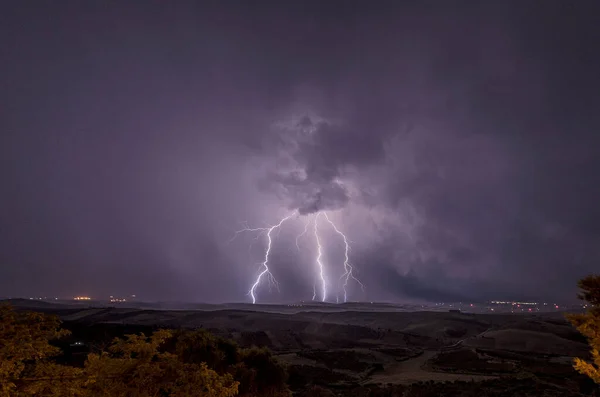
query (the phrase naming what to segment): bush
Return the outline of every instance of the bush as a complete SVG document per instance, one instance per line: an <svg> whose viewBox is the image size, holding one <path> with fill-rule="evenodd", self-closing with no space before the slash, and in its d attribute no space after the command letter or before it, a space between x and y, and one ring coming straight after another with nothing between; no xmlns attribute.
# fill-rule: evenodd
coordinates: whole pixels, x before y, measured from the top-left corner
<svg viewBox="0 0 600 397"><path fill-rule="evenodd" d="M61 353L60 349L51 345L51 341L70 334L60 328L60 322L57 317L36 313L17 312L5 305L0 309L0 397L31 396L36 395L68 397L145 397L149 396L176 397L198 396L207 397L230 397L238 395L244 397L282 397L291 395L286 383L287 373L267 349L240 349L234 342L214 336L204 330L182 331L159 330L148 334L127 335L123 338L115 338L108 348L88 355L83 368L58 364L53 359Z"/></svg>
<svg viewBox="0 0 600 397"><path fill-rule="evenodd" d="M582 300L586 301L591 307L585 314L575 314L567 315L567 318L588 341L591 349L592 363L578 358L574 359L574 368L579 372L589 377L595 382L600 384L600 275L590 275L579 281L579 285L581 292L578 297Z"/></svg>

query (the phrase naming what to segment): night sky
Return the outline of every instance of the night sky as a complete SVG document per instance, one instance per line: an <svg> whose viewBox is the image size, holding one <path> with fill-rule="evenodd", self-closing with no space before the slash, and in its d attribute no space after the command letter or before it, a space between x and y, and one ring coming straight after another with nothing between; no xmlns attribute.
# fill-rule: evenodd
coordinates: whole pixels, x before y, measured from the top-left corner
<svg viewBox="0 0 600 397"><path fill-rule="evenodd" d="M228 242L243 225L265 227L298 209L301 215L273 234L270 268L281 289L258 288L260 302L285 302L312 298L315 275L315 246L311 232L301 238L298 251L293 241L316 212L325 211L351 241L350 259L366 291L350 284L349 299L373 301L519 299L573 299L578 278L600 269L600 3L596 0L560 1L284 1L271 3L250 1L5 1L0 7L0 296L136 295L143 300L245 301L264 254L265 237L244 232ZM343 250L338 238L322 224L327 275L333 284L341 274Z"/></svg>

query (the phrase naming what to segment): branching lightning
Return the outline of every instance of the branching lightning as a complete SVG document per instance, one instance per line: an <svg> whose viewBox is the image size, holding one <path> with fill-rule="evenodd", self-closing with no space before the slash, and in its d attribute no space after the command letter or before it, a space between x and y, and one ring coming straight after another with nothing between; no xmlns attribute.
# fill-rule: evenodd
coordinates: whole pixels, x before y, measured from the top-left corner
<svg viewBox="0 0 600 397"><path fill-rule="evenodd" d="M296 237L295 242L296 246L299 252L300 248L298 242L300 238L306 234L308 230L308 228L310 224L310 218L307 217L307 218L303 232Z"/></svg>
<svg viewBox="0 0 600 397"><path fill-rule="evenodd" d="M293 213L283 218L275 225L269 227L257 228L251 228L247 227L236 232L231 241L240 233L245 232L259 232L259 235L266 232L267 242L264 259L261 265L263 269L258 275L255 281L250 289L248 294L251 296L253 305L256 302L255 292L263 276L266 276L269 282L269 286L274 285L279 290L279 284L271 272L268 265L270 250L271 252L272 240L271 233L276 229L280 228L283 223L292 217L296 213Z"/></svg>
<svg viewBox="0 0 600 397"><path fill-rule="evenodd" d="M322 292L322 302L325 302L327 295L327 283L324 276L324 266L321 261L322 253L322 248L318 231L318 220L320 213L317 213L314 220L314 231L315 239L317 246L317 254L316 261L318 268L318 274L321 282ZM316 297L316 294L313 294L313 301ZM317 290L314 288L314 293Z"/></svg>
<svg viewBox="0 0 600 397"><path fill-rule="evenodd" d="M344 294L344 302L347 302L347 288L349 280L351 279L358 283L364 292L364 287L363 283L356 278L353 274L353 268L349 261L349 256L350 246L347 238L345 234L340 231L337 227L330 219L326 213L324 213L325 218L331 225L337 234L338 234L342 237L344 244L344 260L343 264L345 273L339 278L344 280L342 287Z"/></svg>
<svg viewBox="0 0 600 397"><path fill-rule="evenodd" d="M308 215L302 232L296 236L295 243L297 250L300 251L299 239L307 234L311 221L313 224L313 229L316 248L315 257L316 270L315 279L313 286L313 295L312 299L316 301L318 293L317 284L320 283L320 297L322 302L326 302L328 295L328 285L326 277L326 265L324 262L324 248L322 242L322 232L319 226L319 219L322 215L332 227L336 234L342 237L344 244L344 250L343 273L339 279L343 290L344 302L346 302L348 297L348 287L350 280L354 280L364 291L364 286L362 282L356 278L353 272L353 267L350 263L349 258L350 247L349 240L346 236L335 224L325 212L319 212L312 216ZM243 223L243 229L236 231L233 237L228 241L231 242L241 233L246 232L256 233L254 240L255 241L262 236L266 236L266 245L263 259L260 265L260 272L248 292L253 304L257 302L256 295L257 289L260 285L263 278L267 279L269 287L275 286L279 291L279 284L271 272L270 267L270 255L274 236L272 233L277 230L277 236L281 231L281 225L299 213L295 212L283 218L276 224L266 227L251 228L245 223Z"/></svg>

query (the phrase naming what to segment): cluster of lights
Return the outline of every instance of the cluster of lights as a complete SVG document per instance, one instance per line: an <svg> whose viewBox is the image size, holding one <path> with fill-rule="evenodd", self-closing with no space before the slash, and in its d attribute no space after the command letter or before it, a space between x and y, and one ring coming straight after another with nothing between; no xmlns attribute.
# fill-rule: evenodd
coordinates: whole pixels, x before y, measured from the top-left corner
<svg viewBox="0 0 600 397"><path fill-rule="evenodd" d="M446 306L450 307L461 306L462 308L463 304L462 301L457 304L455 304L442 302L440 303L435 303L435 306ZM474 307L474 304L472 303L469 304L465 303L464 304L465 305L469 305L470 307Z"/></svg>
<svg viewBox="0 0 600 397"><path fill-rule="evenodd" d="M492 304L496 304L515 305L528 305L535 306L540 304L536 302L529 302L511 301L491 301Z"/></svg>
<svg viewBox="0 0 600 397"><path fill-rule="evenodd" d="M49 298L45 296L43 297L30 297L27 299L32 300L38 300L42 301L42 300L46 301L51 300L59 300L59 298L57 297L53 297ZM73 300L78 301L89 301L93 299L89 296L84 296L86 295L82 296L76 296L72 298ZM114 296L110 296L109 300L111 301L109 302L125 302L128 300L125 298L115 298ZM131 298L135 299L137 295L131 295Z"/></svg>
<svg viewBox="0 0 600 397"><path fill-rule="evenodd" d="M51 298L45 297L29 297L29 300L51 300L49 299ZM51 299L58 300L58 298L56 297L52 298Z"/></svg>
<svg viewBox="0 0 600 397"><path fill-rule="evenodd" d="M548 306L556 310L560 310L561 308L557 303L541 303L537 302L515 301L509 301L493 300L488 303L494 305L501 305L505 307L509 307L511 312L515 312L519 311L521 312L525 311L529 312L540 311L541 307ZM475 307L475 304L471 303L465 303L461 302L455 305L442 302L439 302L434 304L435 306L448 307L461 307L465 306L471 307ZM487 307L487 310L496 311L493 307ZM590 306L589 304L585 305L581 305L584 309ZM564 305L562 309L564 310Z"/></svg>
<svg viewBox="0 0 600 397"><path fill-rule="evenodd" d="M507 305L517 306L518 309L522 306L520 305L527 306L539 306L541 305L546 306L550 305L547 303L543 303L541 304L537 302L533 302L507 301L491 301L492 304L496 304ZM559 309L559 305L555 303L551 304L555 309ZM531 307L528 311L532 311ZM537 307L536 310L540 310Z"/></svg>

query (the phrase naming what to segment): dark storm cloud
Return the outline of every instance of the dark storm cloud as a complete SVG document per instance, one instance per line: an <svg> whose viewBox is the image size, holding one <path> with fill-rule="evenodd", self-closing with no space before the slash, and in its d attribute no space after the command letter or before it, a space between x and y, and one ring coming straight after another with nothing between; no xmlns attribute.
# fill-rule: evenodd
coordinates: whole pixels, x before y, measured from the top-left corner
<svg viewBox="0 0 600 397"><path fill-rule="evenodd" d="M418 252L436 256L438 261L426 264L410 255L412 250L407 248L399 266L404 269L419 269L421 281L435 284L437 280L449 279L446 288L463 282L455 273L470 273L468 288L470 295L480 297L504 294L515 296L572 296L574 280L586 273L596 271L599 258L597 226L600 222L600 212L590 201L599 199L600 192L592 181L600 168L599 157L594 154L599 143L597 132L600 121L593 107L599 104L598 94L591 94L591 87L600 88L599 76L589 74L589 64L600 65L598 54L589 52L591 43L600 38L593 16L582 16L584 6L571 8L572 15L581 15L583 25L578 26L558 16L560 8L557 3L541 11L539 20L507 20L502 35L514 35L514 40L495 62L514 65L508 70L494 71L493 64L481 69L466 62L460 65L458 76L448 72L446 79L468 91L455 96L454 102L468 116L447 114L450 107L436 114L441 122L433 126L439 131L431 133L427 124L401 142L411 146L414 170L405 173L400 168L386 180L386 197L394 208L401 210L403 203L409 202L425 220L413 233L420 246L413 246ZM491 278L499 288L489 288L487 281ZM546 36L561 35L557 40L542 40ZM495 52L493 47L477 50ZM499 82L492 79L499 72Z"/></svg>
<svg viewBox="0 0 600 397"><path fill-rule="evenodd" d="M337 125L329 121L312 120L309 116L304 116L298 122L291 125L291 131L277 131L274 132L288 135L281 137L280 150L292 160L292 170L273 170L259 182L262 188L282 192L291 203L291 208L304 215L326 210L336 210L344 208L349 200L348 191L339 179L343 175L344 167L349 166L363 168L382 162L385 156L383 133L374 131L382 126L375 124L367 124L355 119L341 125Z"/></svg>
<svg viewBox="0 0 600 397"><path fill-rule="evenodd" d="M271 178L271 182L280 183L285 191L287 196L291 201L291 208L298 211L299 214L304 215L310 214L326 210L335 210L343 208L349 202L348 192L342 184L331 180L325 180L315 181L310 179L310 177L295 179L299 177L293 173L289 175L275 175Z"/></svg>
<svg viewBox="0 0 600 397"><path fill-rule="evenodd" d="M0 294L92 294L135 293L148 299L247 300L248 281L255 276L255 254L243 243L223 246L240 220L263 226L290 207L304 214L330 209L349 223L366 213L378 220L347 231L356 245L351 259L365 282L369 299L478 299L512 297L573 297L577 277L596 270L600 261L599 115L600 71L598 1L570 2L385 2L375 5L357 1L203 4L192 2L148 3L118 2L99 5L79 2L3 2L0 11L0 124ZM287 287L280 299L302 299L311 285L292 285L311 256L294 258L279 246L274 252L274 271Z"/></svg>

